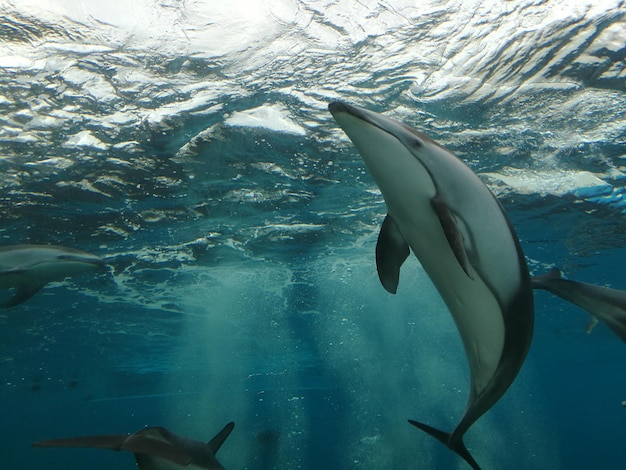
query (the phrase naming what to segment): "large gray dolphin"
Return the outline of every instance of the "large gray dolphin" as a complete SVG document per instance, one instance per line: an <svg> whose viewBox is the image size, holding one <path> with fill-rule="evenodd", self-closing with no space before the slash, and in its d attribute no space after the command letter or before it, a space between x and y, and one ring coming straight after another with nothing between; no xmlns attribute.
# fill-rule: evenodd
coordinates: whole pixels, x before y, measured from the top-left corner
<svg viewBox="0 0 626 470"><path fill-rule="evenodd" d="M585 310L591 315L592 319L587 328L588 333L594 327L598 320L604 323L626 343L626 291L609 288L562 278L562 272L556 267L547 273L532 278L532 285L534 289L545 290L570 302Z"/></svg>
<svg viewBox="0 0 626 470"><path fill-rule="evenodd" d="M80 273L105 269L105 263L95 255L85 252L66 247L47 245L14 245L10 246L0 247L0 289L16 288L16 292L13 297L1 304L0 308L7 308L15 306L27 300L44 287L48 282L61 281L66 278Z"/></svg>
<svg viewBox="0 0 626 470"><path fill-rule="evenodd" d="M58 439L37 442L32 445L38 447L58 447L99 448L115 450L126 450L134 453L138 468L142 470L179 470L224 469L214 456L234 428L234 423L230 422L212 439L207 443L179 436L161 427L152 427L146 428L129 435L105 435Z"/></svg>
<svg viewBox="0 0 626 470"><path fill-rule="evenodd" d="M379 235L376 250L377 269L382 284L390 293L395 293L398 285L400 267L408 255L410 247L435 285L450 311L461 337L469 365L471 378L469 397L464 414L454 430L448 433L413 420L409 422L435 437L463 458L475 469L480 468L463 443L463 437L469 427L497 402L515 379L527 355L532 335L534 314L531 283L526 263L517 237L501 205L477 176L454 155L423 134L385 116L339 102L329 104L329 111L358 149L384 198L388 212Z"/></svg>

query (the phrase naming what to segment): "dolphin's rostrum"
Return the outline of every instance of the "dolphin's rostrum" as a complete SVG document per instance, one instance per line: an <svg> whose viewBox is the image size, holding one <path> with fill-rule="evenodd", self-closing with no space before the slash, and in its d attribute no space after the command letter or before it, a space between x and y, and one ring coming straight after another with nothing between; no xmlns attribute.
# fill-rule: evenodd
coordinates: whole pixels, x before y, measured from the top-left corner
<svg viewBox="0 0 626 470"><path fill-rule="evenodd" d="M496 403L514 381L527 355L532 335L534 314L531 282L526 263L516 234L499 202L477 176L454 155L423 134L397 121L367 110L339 102L329 104L329 111L358 149L384 198L388 211L377 242L376 258L379 277L386 290L394 294L398 286L400 268L411 249L433 282L451 312L461 337L470 368L471 382L468 402L463 416L453 431L448 433L414 420L409 422L435 437L462 457L476 470L479 466L464 444L463 437L470 426Z"/></svg>

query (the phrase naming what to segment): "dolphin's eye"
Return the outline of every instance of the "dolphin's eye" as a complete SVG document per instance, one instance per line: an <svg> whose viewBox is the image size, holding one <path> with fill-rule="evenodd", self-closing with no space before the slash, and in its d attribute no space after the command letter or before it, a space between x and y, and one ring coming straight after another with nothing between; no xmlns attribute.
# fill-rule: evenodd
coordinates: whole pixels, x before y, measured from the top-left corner
<svg viewBox="0 0 626 470"><path fill-rule="evenodd" d="M409 142L409 143L412 148L420 148L423 146L423 142L419 139L416 137L412 137Z"/></svg>

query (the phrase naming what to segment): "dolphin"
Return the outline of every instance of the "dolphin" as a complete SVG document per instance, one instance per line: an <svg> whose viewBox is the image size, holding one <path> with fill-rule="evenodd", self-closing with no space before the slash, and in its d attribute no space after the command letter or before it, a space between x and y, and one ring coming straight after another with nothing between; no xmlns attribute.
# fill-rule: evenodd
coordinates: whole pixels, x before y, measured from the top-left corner
<svg viewBox="0 0 626 470"><path fill-rule="evenodd" d="M586 329L588 334L599 320L605 324L626 343L626 291L609 288L562 278L562 272L556 267L547 273L532 278L532 285L534 289L545 290L570 302L588 312L591 316L591 320Z"/></svg>
<svg viewBox="0 0 626 470"><path fill-rule="evenodd" d="M533 330L534 312L530 277L518 238L502 207L495 197L475 174L453 154L423 134L397 121L376 113L340 102L329 104L331 114L355 145L382 194L388 211L381 228L376 247L376 259L378 274L383 287L393 294L398 288L400 267L412 250L433 282L451 313L461 337L469 365L471 380L468 402L463 415L453 432L445 432L420 422L409 420L411 424L433 436L464 459L474 469L480 468L464 444L463 437L467 430L502 397L517 376L529 349Z"/></svg>
<svg viewBox="0 0 626 470"><path fill-rule="evenodd" d="M48 282L61 281L68 277L81 273L91 271L104 270L106 265L99 257L89 253L70 248L50 245L14 245L10 246L0 247L0 289L16 288L16 292L13 297L1 304L0 308L9 308L23 303L44 287Z"/></svg>
<svg viewBox="0 0 626 470"><path fill-rule="evenodd" d="M179 436L162 427L149 427L136 432L130 435L101 435L40 441L33 444L34 447L58 447L99 448L115 450L127 450L134 453L137 465L140 470L169 470L186 469L190 470L213 469L223 469L222 465L218 462L215 455L234 428L234 422L230 422L212 439L207 443Z"/></svg>

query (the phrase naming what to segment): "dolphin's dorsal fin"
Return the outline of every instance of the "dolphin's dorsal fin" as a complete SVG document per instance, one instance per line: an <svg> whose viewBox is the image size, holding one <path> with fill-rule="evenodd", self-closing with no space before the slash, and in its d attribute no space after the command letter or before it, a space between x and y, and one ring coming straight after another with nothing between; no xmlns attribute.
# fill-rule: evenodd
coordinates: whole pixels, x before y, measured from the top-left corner
<svg viewBox="0 0 626 470"><path fill-rule="evenodd" d="M214 456L221 446L228 437L232 431L234 427L234 422L230 422L212 439L207 444Z"/></svg>
<svg viewBox="0 0 626 470"><path fill-rule="evenodd" d="M470 279L474 279L470 272L470 264L465 245L465 240L461 231L460 231L455 218L449 207L439 198L436 197L431 200L432 207L438 217L449 245L459 264Z"/></svg>
<svg viewBox="0 0 626 470"><path fill-rule="evenodd" d="M380 281L384 288L389 292L395 294L398 288L400 268L410 253L409 246L401 233L397 224L393 218L388 213L383 222L379 235L376 248L376 259L377 269Z"/></svg>
<svg viewBox="0 0 626 470"><path fill-rule="evenodd" d="M35 284L37 285L26 286L20 287L16 289L15 295L1 305L0 303L0 308L8 308L16 306L24 302L32 297L44 287L44 284Z"/></svg>

